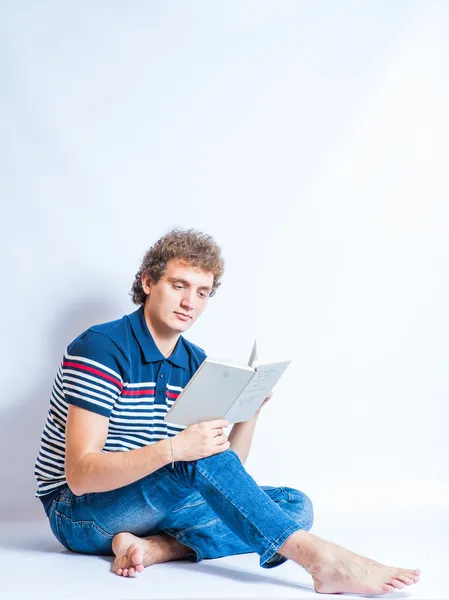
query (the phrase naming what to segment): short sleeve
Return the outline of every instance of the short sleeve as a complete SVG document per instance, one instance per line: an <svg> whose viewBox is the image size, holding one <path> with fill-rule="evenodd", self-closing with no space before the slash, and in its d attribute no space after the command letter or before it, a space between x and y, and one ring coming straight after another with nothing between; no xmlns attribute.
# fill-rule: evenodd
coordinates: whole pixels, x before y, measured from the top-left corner
<svg viewBox="0 0 449 600"><path fill-rule="evenodd" d="M75 339L68 347L62 363L62 374L63 390L67 403L86 409L109 418L113 407L123 388L123 377L122 379L124 357L120 350L108 336L100 332L88 330Z"/></svg>

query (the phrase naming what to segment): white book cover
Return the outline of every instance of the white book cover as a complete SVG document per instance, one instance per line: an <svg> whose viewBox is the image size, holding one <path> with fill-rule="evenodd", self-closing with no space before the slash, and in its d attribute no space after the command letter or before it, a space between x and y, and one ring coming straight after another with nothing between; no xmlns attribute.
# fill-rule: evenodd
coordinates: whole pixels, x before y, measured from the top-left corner
<svg viewBox="0 0 449 600"><path fill-rule="evenodd" d="M200 422L218 419L225 419L232 423L246 421L253 416L280 378L290 363L290 360L277 362L257 363L257 345L255 340L247 366L225 360L206 358L179 396L164 418L165 422L177 425L189 426Z"/></svg>

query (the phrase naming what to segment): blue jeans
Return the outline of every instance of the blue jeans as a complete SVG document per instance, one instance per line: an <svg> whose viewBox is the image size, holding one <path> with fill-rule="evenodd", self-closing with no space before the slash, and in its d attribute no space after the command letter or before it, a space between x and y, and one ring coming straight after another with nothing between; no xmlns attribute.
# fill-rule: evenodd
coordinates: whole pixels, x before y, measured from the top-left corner
<svg viewBox="0 0 449 600"><path fill-rule="evenodd" d="M286 487L259 487L243 466L237 454L232 449L207 458L189 462L176 462L174 468L168 465L129 485L108 492L88 493L76 497L66 485L49 507L48 513L51 529L58 540L70 551L92 554L112 554L112 538L119 532L130 532L140 537L166 533L193 550L186 558L195 561L252 552L260 554L260 566L271 569L287 560L276 552L295 531L311 529L313 521L313 508L310 499L302 492Z"/></svg>

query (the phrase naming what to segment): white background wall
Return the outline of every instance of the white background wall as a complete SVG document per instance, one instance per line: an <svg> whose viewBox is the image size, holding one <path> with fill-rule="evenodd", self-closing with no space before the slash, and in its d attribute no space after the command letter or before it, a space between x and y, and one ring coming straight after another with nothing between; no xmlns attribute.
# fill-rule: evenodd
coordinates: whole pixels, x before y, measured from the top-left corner
<svg viewBox="0 0 449 600"><path fill-rule="evenodd" d="M245 360L257 334L262 359L288 355L294 359L260 420L247 468L261 484L297 486L313 498L317 510L361 503L370 511L407 511L412 502L431 508L449 502L448 434L449 352L449 206L448 202L449 4L443 0L236 1L30 2L2 1L0 12L2 134L0 138L2 218L1 253L2 272L0 438L1 475L0 518L30 518L44 514L34 494L33 468L56 368L67 343L92 324L114 319L134 310L128 292L145 250L171 226L193 227L211 233L222 246L227 262L224 284L188 337L214 355Z"/></svg>

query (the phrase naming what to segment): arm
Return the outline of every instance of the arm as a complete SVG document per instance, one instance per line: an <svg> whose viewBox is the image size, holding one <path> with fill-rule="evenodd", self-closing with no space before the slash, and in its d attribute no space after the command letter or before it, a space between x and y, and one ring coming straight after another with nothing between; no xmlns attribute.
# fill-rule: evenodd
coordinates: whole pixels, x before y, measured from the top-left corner
<svg viewBox="0 0 449 600"><path fill-rule="evenodd" d="M228 439L230 442L230 448L237 453L243 465L245 463L248 457L250 450L256 424L259 414L258 410L250 420L234 424Z"/></svg>
<svg viewBox="0 0 449 600"><path fill-rule="evenodd" d="M229 436L230 448L237 453L243 465L245 463L248 457L257 421L262 408L272 396L272 391L270 393L252 418L247 421L234 424L231 432Z"/></svg>
<svg viewBox="0 0 449 600"><path fill-rule="evenodd" d="M66 450L65 467L67 483L74 494L79 495L87 493L109 491L130 484L171 463L172 457L169 438L141 448L122 452L102 452L108 431L108 418L73 405L69 405L66 430ZM219 453L229 448L226 434L216 438L216 432L229 424L225 421L218 420L191 426L172 438L175 461L194 460Z"/></svg>
<svg viewBox="0 0 449 600"><path fill-rule="evenodd" d="M79 495L91 492L100 492L109 491L129 484L155 471L171 462L171 453L169 440L165 439L145 447L139 449L122 452L111 452L101 453L107 436L109 418L69 404L66 431L66 450L65 467L67 483L74 494Z"/></svg>
<svg viewBox="0 0 449 600"><path fill-rule="evenodd" d="M129 367L129 361L111 339L99 332L88 330L69 345L62 366L62 389L68 404L66 431L65 475L68 485L76 495L92 492L101 492L119 488L143 477L167 464L171 459L170 444L167 439L140 449L121 452L102 452L107 437L109 420L114 405L123 390L123 375Z"/></svg>

